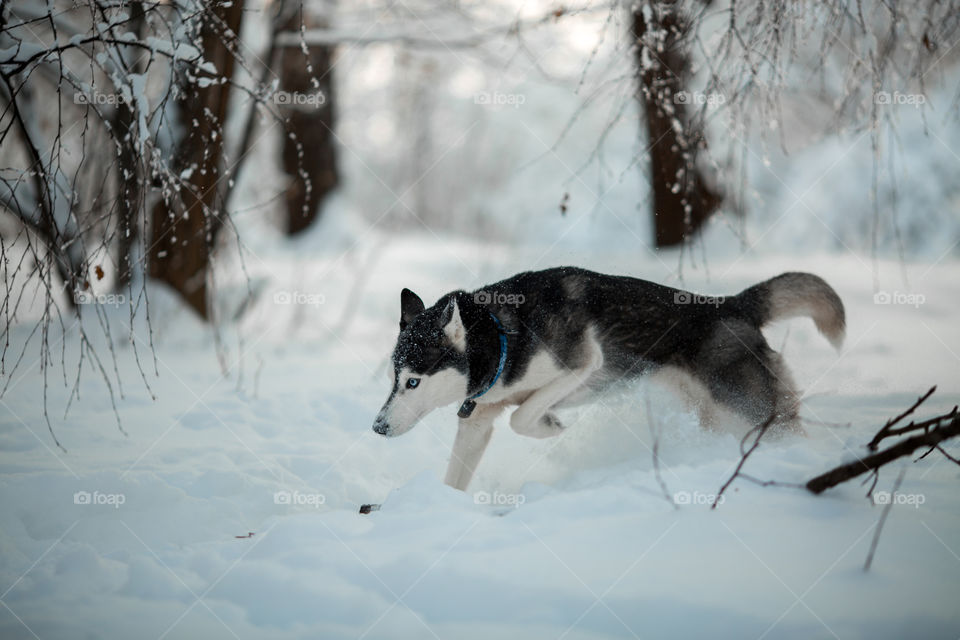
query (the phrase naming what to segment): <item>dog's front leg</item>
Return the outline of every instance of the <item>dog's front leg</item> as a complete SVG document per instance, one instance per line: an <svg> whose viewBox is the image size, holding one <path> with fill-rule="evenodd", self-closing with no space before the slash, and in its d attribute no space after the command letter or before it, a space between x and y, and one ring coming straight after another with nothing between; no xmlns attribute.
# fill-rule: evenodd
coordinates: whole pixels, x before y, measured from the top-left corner
<svg viewBox="0 0 960 640"><path fill-rule="evenodd" d="M546 438L558 435L563 431L563 426L555 416L549 412L550 408L568 397L586 382L594 372L601 368L603 361L602 351L597 343L589 342L586 362L580 367L568 371L538 389L517 408L511 416L510 423L515 432L521 435L537 438Z"/></svg>
<svg viewBox="0 0 960 640"><path fill-rule="evenodd" d="M546 386L539 389L520 405L510 417L511 428L518 434L535 438L547 438L559 435L563 430L563 426L553 414L548 412L551 407L569 395L581 385L581 378L572 373L563 376L551 382Z"/></svg>
<svg viewBox="0 0 960 640"><path fill-rule="evenodd" d="M471 480L478 464L492 436L494 419L501 413L503 407L499 405L486 405L478 404L469 418L459 419L458 429L445 479L446 484L461 491L465 491Z"/></svg>

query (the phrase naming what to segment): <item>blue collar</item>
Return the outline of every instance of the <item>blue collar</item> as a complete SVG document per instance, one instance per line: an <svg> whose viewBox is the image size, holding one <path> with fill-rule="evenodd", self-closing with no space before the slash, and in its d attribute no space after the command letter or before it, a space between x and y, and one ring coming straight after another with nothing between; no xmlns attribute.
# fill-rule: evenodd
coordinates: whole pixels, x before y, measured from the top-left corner
<svg viewBox="0 0 960 640"><path fill-rule="evenodd" d="M476 405L475 400L485 394L496 384L504 369L507 358L507 336L516 334L516 331L510 331L505 328L497 317L491 311L490 316L495 323L498 334L500 347L499 360L496 372L490 383L485 386L482 390L472 395L463 402L457 413L458 417L463 418L468 418L472 413Z"/></svg>

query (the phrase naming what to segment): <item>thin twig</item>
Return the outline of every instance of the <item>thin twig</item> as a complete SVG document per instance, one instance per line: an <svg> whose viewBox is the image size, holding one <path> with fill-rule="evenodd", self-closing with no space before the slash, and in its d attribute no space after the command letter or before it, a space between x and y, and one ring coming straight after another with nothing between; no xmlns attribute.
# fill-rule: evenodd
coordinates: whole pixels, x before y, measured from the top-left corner
<svg viewBox="0 0 960 640"><path fill-rule="evenodd" d="M936 385L934 385L910 407L904 412L887 422L877 433L867 446L872 451L876 451L879 443L885 438L897 434L892 427L911 414L926 400L936 391Z"/></svg>
<svg viewBox="0 0 960 640"><path fill-rule="evenodd" d="M648 421L648 427L653 438L652 455L654 472L656 480L660 487L664 497L671 505L676 510L680 509L671 495L665 482L662 477L659 461L659 429L655 428L655 423L653 418L649 396L649 393L646 398L646 406Z"/></svg>
<svg viewBox="0 0 960 640"><path fill-rule="evenodd" d="M725 491L740 474L740 472L749 457L756 449L759 445L760 441L763 436L773 423L777 415L775 412L763 423L749 432L741 442L742 446L751 433L757 432L756 438L748 450L744 451L738 464L733 473L721 487L717 494L711 507L711 511L716 508Z"/></svg>
<svg viewBox="0 0 960 640"><path fill-rule="evenodd" d="M864 567L864 571L869 571L884 525L894 502L896 494L900 487L906 472L906 466L903 466L893 486L889 501L886 504L877 525L865 563Z"/></svg>

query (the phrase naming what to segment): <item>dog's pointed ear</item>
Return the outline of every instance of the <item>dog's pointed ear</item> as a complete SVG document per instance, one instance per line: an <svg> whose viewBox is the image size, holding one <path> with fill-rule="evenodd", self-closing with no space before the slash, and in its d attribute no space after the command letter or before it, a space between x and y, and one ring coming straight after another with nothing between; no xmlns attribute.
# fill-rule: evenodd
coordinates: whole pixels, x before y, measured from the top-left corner
<svg viewBox="0 0 960 640"><path fill-rule="evenodd" d="M466 348L465 333L465 328L462 320L456 294L449 300L440 317L440 324L446 337L457 351L463 352Z"/></svg>
<svg viewBox="0 0 960 640"><path fill-rule="evenodd" d="M417 316L424 311L425 306L421 298L409 289L404 288L401 293L401 308L400 329L401 331Z"/></svg>

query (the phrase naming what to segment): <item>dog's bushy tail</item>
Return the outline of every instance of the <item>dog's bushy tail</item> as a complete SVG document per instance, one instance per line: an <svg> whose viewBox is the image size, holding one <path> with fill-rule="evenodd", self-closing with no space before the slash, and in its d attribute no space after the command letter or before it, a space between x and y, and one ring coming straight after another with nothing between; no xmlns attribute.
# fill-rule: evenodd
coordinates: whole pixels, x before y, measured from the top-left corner
<svg viewBox="0 0 960 640"><path fill-rule="evenodd" d="M788 272L748 288L737 296L742 312L759 328L772 321L794 317L804 316L812 318L818 329L838 351L841 347L845 334L845 313L843 303L833 288L821 278L813 274L797 272Z"/></svg>

